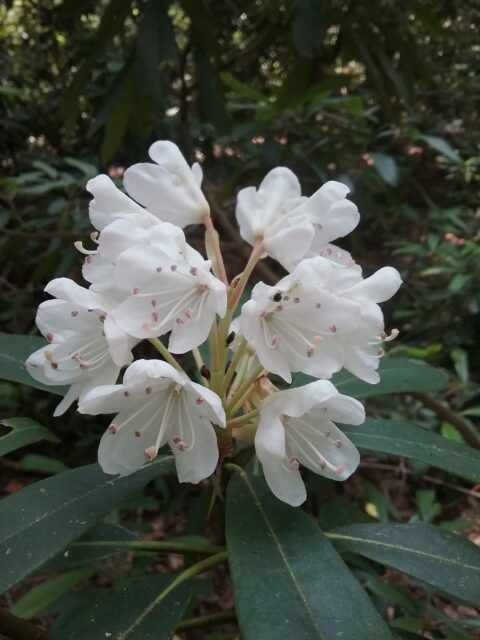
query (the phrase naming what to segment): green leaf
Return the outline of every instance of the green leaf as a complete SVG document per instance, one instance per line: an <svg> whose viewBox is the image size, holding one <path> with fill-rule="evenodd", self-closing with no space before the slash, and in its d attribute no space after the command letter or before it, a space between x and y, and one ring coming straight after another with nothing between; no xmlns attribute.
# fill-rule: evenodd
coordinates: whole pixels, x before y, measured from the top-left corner
<svg viewBox="0 0 480 640"><path fill-rule="evenodd" d="M427 392L439 391L447 385L449 377L447 372L429 365L419 360L404 358L389 357L381 359L379 367L380 382L376 384L370 384L362 381L344 369L333 376L332 382L342 394L350 395L357 398L363 398L392 393ZM315 379L302 374L294 374L292 386L298 386L309 383Z"/></svg>
<svg viewBox="0 0 480 640"><path fill-rule="evenodd" d="M412 423L404 421L367 419L364 424L355 427L344 425L342 429L357 447L371 451L378 451L414 459L444 470L476 483L480 482L480 451L466 445L458 443L426 430Z"/></svg>
<svg viewBox="0 0 480 640"><path fill-rule="evenodd" d="M357 506L349 501L345 497L336 496L324 504L321 509L318 517L318 521L321 528L326 531L349 524L358 523L372 522L373 520L369 515Z"/></svg>
<svg viewBox="0 0 480 640"><path fill-rule="evenodd" d="M0 332L0 379L17 382L52 393L60 395L64 395L66 387L49 386L37 381L30 376L25 367L25 362L30 354L44 346L46 343L44 339L37 336L23 335L13 335Z"/></svg>
<svg viewBox="0 0 480 640"><path fill-rule="evenodd" d="M236 609L244 640L270 640L276 637L328 640L338 640L339 636L361 640L387 640L392 637L363 590L321 531L305 513L281 502L274 497L263 480L249 477L238 467L239 475L229 483L227 493L226 534L228 555L236 601Z"/></svg>
<svg viewBox="0 0 480 640"><path fill-rule="evenodd" d="M124 542L138 540L137 536L131 531L121 526L109 523L101 523L80 539L68 546L66 550L62 550L58 555L42 567L42 571L58 571L66 568L78 566L84 564L93 564L108 557L128 552L130 548L124 545L115 545L114 542L110 545L96 545L95 543L106 541Z"/></svg>
<svg viewBox="0 0 480 640"><path fill-rule="evenodd" d="M120 591L112 593L101 599L96 601L79 615L70 617L59 631L58 640L111 640L171 640L191 598L191 586L184 583L162 598L162 593L167 589L172 581L172 577L165 574L141 579L123 587Z"/></svg>
<svg viewBox="0 0 480 640"><path fill-rule="evenodd" d="M69 467L61 461L53 457L32 453L24 456L19 460L19 464L24 470L44 473L48 475L60 473L67 471Z"/></svg>
<svg viewBox="0 0 480 640"><path fill-rule="evenodd" d="M418 139L425 141L430 147L437 151L441 154L455 162L459 163L462 161L459 155L451 146L446 140L440 137L429 135L423 134L418 136Z"/></svg>
<svg viewBox="0 0 480 640"><path fill-rule="evenodd" d="M355 524L337 529L328 535L340 549L358 554L406 573L452 596L477 605L480 600L480 549L468 540L433 526L424 524Z"/></svg>
<svg viewBox="0 0 480 640"><path fill-rule="evenodd" d="M110 476L103 473L98 465L91 465L74 469L45 479L11 495L0 502L0 556L2 560L2 571L0 575L0 593L6 590L49 560L91 528L127 496L157 476L170 470L171 457L161 459L128 476Z"/></svg>
<svg viewBox="0 0 480 640"><path fill-rule="evenodd" d="M0 438L0 457L18 449L41 440L45 440L56 443L60 441L58 437L35 421L29 418L9 418L1 421L0 425L10 428L10 432Z"/></svg>
<svg viewBox="0 0 480 640"><path fill-rule="evenodd" d="M396 358L392 357L381 359L379 368L380 382L373 385L360 380L345 370L333 376L332 381L341 393L359 398L363 398L392 393L427 392L439 391L447 385L449 377L446 371L431 366L421 361L407 358Z"/></svg>
<svg viewBox="0 0 480 640"><path fill-rule="evenodd" d="M136 102L136 83L134 66L132 63L125 72L125 77L117 89L117 93L115 101L106 122L104 135L101 146L101 155L103 162L108 161L119 147L123 139L126 132L131 111L135 108Z"/></svg>
<svg viewBox="0 0 480 640"><path fill-rule="evenodd" d="M374 168L383 180L389 185L394 186L398 184L398 167L394 157L382 153L374 152L370 154L372 156L374 163Z"/></svg>
<svg viewBox="0 0 480 640"><path fill-rule="evenodd" d="M18 600L11 609L12 614L21 618L29 619L35 616L57 600L71 589L77 584L90 576L94 570L90 568L80 568L64 573L48 580L34 587Z"/></svg>

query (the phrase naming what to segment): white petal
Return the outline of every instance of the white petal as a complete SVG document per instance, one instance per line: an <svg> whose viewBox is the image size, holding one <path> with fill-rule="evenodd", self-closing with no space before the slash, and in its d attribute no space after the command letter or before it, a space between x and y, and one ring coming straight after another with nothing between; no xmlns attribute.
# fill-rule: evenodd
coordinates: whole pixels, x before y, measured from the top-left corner
<svg viewBox="0 0 480 640"><path fill-rule="evenodd" d="M129 404L129 399L124 393L126 387L122 384L107 385L97 386L84 395L79 403L78 411L83 414L95 415L116 413L124 410Z"/></svg>
<svg viewBox="0 0 480 640"><path fill-rule="evenodd" d="M219 456L216 435L212 426L206 419L198 418L195 421L195 428L196 432L194 445L191 449L182 451L171 441L171 447L175 456L175 460L178 477L180 482L190 482L195 484L208 477L215 471Z"/></svg>
<svg viewBox="0 0 480 640"><path fill-rule="evenodd" d="M257 432L255 436L255 449L257 457L264 466L272 469L276 469L280 466L286 455L285 440L285 433L276 404L270 400L275 396L270 396L262 404Z"/></svg>
<svg viewBox="0 0 480 640"><path fill-rule="evenodd" d="M374 302L382 302L391 298L398 290L402 282L401 278L397 270L391 267L384 267L376 272L371 276L358 283L344 294L355 299L363 297L368 298Z"/></svg>
<svg viewBox="0 0 480 640"><path fill-rule="evenodd" d="M104 297L80 286L72 280L67 278L58 278L49 282L45 288L45 291L55 297L81 306L86 309L96 309L106 311L111 307L111 302Z"/></svg>
<svg viewBox="0 0 480 640"><path fill-rule="evenodd" d="M131 351L132 345L132 338L119 327L111 315L107 315L103 327L104 327L105 337L109 347L110 353L115 364L121 367L131 362L133 358L133 355Z"/></svg>
<svg viewBox="0 0 480 640"><path fill-rule="evenodd" d="M263 469L266 481L273 494L279 499L292 506L298 506L305 502L307 496L304 483L302 479L299 471L288 468L285 463L277 469L274 469L264 466Z"/></svg>
<svg viewBox="0 0 480 640"><path fill-rule="evenodd" d="M222 402L218 395L211 390L199 384L192 381L189 381L186 385L194 391L195 395L203 399L204 403L199 403L196 396L194 402L201 408L197 410L206 418L220 427L225 427L226 421L225 411L223 407Z"/></svg>
<svg viewBox="0 0 480 640"><path fill-rule="evenodd" d="M82 383L75 383L77 384L72 384L62 400L57 406L54 411L53 416L58 417L64 414L67 410L79 396L82 388Z"/></svg>
<svg viewBox="0 0 480 640"><path fill-rule="evenodd" d="M88 181L86 188L94 197L89 206L90 219L94 227L100 231L107 225L117 218L129 214L142 213L144 210L126 195L119 190L108 176L104 175L100 175Z"/></svg>
<svg viewBox="0 0 480 640"><path fill-rule="evenodd" d="M125 386L145 385L151 380L155 380L163 378L169 379L183 386L188 379L185 375L176 370L173 366L168 363L161 360L153 359L149 360L141 359L135 361L129 366L125 372L123 381Z"/></svg>
<svg viewBox="0 0 480 640"><path fill-rule="evenodd" d="M265 233L264 240L264 244L267 254L274 258L285 267L292 262L303 258L310 248L314 235L314 230L311 222L306 217L299 217L298 219L286 220L280 228L272 234L270 231Z"/></svg>
<svg viewBox="0 0 480 640"><path fill-rule="evenodd" d="M204 216L209 214L209 206L203 194L198 185L198 169L195 177L178 148L174 143L167 141L159 141L150 146L149 155L157 164L140 163L131 167L125 172L124 179L125 188L129 194L161 219L182 226L201 222Z"/></svg>

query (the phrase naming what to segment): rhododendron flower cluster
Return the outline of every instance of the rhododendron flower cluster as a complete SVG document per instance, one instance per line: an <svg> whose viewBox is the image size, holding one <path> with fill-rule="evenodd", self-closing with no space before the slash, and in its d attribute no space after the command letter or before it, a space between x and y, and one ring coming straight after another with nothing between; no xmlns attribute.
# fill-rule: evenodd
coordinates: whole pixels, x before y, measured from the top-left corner
<svg viewBox="0 0 480 640"><path fill-rule="evenodd" d="M99 448L99 463L106 474L129 474L153 460L164 445L172 449L180 482L198 482L212 475L240 447L253 446L267 482L277 498L296 506L307 498L300 467L337 481L348 478L359 464L359 452L337 424L359 425L366 416L359 401L339 393L329 379L343 368L367 383L376 383L383 342L396 336L395 329L387 336L379 304L394 295L402 282L396 269L386 266L367 278L349 254L331 243L351 232L359 222L358 208L347 198L349 187L336 181L327 182L309 197L302 196L299 181L289 169L279 166L268 173L258 188L248 186L238 193L236 216L242 238L253 247L243 272L228 280L210 208L201 188L202 170L198 164L189 167L176 144L161 140L150 147L151 163L139 163L125 170L123 192L104 174L86 184L93 197L89 207L94 249L75 243L84 256L83 275L88 286L83 287L64 277L51 281L45 289L53 298L39 305L36 324L48 343L26 360L30 375L44 383L68 388L54 415L61 415L76 401L81 414L112 414ZM258 281L244 305L239 303L257 263L268 255L289 272L273 286ZM183 227L204 224L206 258L187 242ZM141 342L147 342L152 356L134 360L132 350ZM297 371L317 379L303 386L295 386ZM208 341L210 357L203 359L199 348Z"/></svg>

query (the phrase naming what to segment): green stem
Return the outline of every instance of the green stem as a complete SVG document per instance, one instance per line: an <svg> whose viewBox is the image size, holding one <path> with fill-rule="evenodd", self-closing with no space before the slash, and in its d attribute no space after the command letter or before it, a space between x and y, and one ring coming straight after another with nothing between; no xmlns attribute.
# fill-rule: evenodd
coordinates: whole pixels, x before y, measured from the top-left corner
<svg viewBox="0 0 480 640"><path fill-rule="evenodd" d="M231 293L228 305L230 310L234 311L239 301L247 283L252 272L264 252L263 241L260 237L256 241L244 270L237 279L236 284Z"/></svg>
<svg viewBox="0 0 480 640"><path fill-rule="evenodd" d="M214 226L210 215L206 215L203 220L206 231L206 245L209 244L214 254L214 260L212 261L212 265L214 273L227 287L228 285L228 280L220 247L218 233Z"/></svg>
<svg viewBox="0 0 480 640"><path fill-rule="evenodd" d="M184 554L191 553L210 556L224 551L223 547L217 545L195 544L171 541L144 541L140 540L124 541L87 541L74 543L74 546L91 547L102 547L106 546L111 547L126 547L126 549L150 551L154 551L164 553L175 553Z"/></svg>
<svg viewBox="0 0 480 640"><path fill-rule="evenodd" d="M236 621L235 609L230 609L213 613L182 620L177 628L177 631L185 630L195 628L199 628Z"/></svg>
<svg viewBox="0 0 480 640"><path fill-rule="evenodd" d="M253 410L246 413L241 416L233 418L227 422L227 426L235 427L246 422L248 422L255 418L260 414L258 408Z"/></svg>
<svg viewBox="0 0 480 640"><path fill-rule="evenodd" d="M256 379L266 372L263 366L259 366L240 386L234 397L231 400L227 408L227 413L229 417L233 417L238 410L244 403L252 392L253 390L252 385Z"/></svg>
<svg viewBox="0 0 480 640"><path fill-rule="evenodd" d="M242 335L240 343L235 352L233 356L228 369L224 377L221 389L221 396L223 396L227 391L232 379L235 374L236 368L241 357L244 353L248 345L248 342Z"/></svg>
<svg viewBox="0 0 480 640"><path fill-rule="evenodd" d="M164 358L164 359L176 369L184 373L183 369L176 359L172 355L168 350L158 338L150 338L149 341L152 345L154 345L157 350Z"/></svg>
<svg viewBox="0 0 480 640"><path fill-rule="evenodd" d="M209 557L189 567L180 574L172 581L168 587L164 590L145 608L140 616L136 618L135 622L120 635L118 636L117 640L123 640L128 637L133 630L140 625L143 621L158 605L162 600L178 586L190 578L200 574L226 561L228 556L226 550Z"/></svg>

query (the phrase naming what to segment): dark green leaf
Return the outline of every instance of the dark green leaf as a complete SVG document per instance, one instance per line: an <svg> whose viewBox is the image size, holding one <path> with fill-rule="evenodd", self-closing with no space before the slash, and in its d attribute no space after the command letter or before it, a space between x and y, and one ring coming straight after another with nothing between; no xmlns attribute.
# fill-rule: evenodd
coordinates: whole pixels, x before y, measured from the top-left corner
<svg viewBox="0 0 480 640"><path fill-rule="evenodd" d="M395 393L422 392L429 392L438 391L444 388L448 382L448 373L441 369L435 368L421 361L407 358L396 358L392 357L381 359L379 368L380 382L374 385L363 382L345 370L333 376L332 381L341 393L359 398Z"/></svg>
<svg viewBox="0 0 480 640"><path fill-rule="evenodd" d="M59 442L59 438L47 429L39 424L35 421L29 418L9 418L1 421L0 424L11 429L9 433L0 437L0 456L4 456L11 452L28 445L42 440L46 440L52 442Z"/></svg>
<svg viewBox="0 0 480 640"><path fill-rule="evenodd" d="M373 520L370 516L357 506L341 496L336 496L324 504L321 509L318 517L318 521L321 528L326 531L350 524L359 523L372 522Z"/></svg>
<svg viewBox="0 0 480 640"><path fill-rule="evenodd" d="M121 526L108 523L101 523L76 542L72 543L66 550L64 550L49 562L42 567L42 571L58 571L66 568L78 566L84 564L92 564L110 556L128 552L130 548L124 545L117 545L113 544L107 545L94 543L106 541L126 542L138 539L136 535L131 531Z"/></svg>
<svg viewBox="0 0 480 640"><path fill-rule="evenodd" d="M172 577L165 574L141 579L123 587L120 591L112 593L97 601L77 616L70 617L59 631L58 640L119 640L171 640L191 598L191 586L184 583L162 598L162 593L167 589L172 581Z"/></svg>
<svg viewBox="0 0 480 640"><path fill-rule="evenodd" d="M240 475L230 482L227 493L226 538L239 622L245 640L270 640L275 637L330 640L338 640L339 636L361 640L388 640L392 636L359 584L336 553L322 532L306 514L281 502L274 497L263 480L249 477L241 470Z"/></svg>
<svg viewBox="0 0 480 640"><path fill-rule="evenodd" d="M422 524L353 524L336 530L328 535L339 548L361 555L406 573L457 598L477 605L480 601L480 549L468 540L430 525Z"/></svg>
<svg viewBox="0 0 480 640"><path fill-rule="evenodd" d="M0 378L2 379L20 383L43 390L60 395L65 393L65 387L49 386L37 381L30 376L25 367L25 362L30 354L44 346L46 342L44 339L37 336L23 335L12 335L4 333L0 333Z"/></svg>
<svg viewBox="0 0 480 640"><path fill-rule="evenodd" d="M480 451L471 447L451 440L426 430L412 423L402 421L367 419L364 424L357 426L342 426L343 430L357 447L371 451L379 451L417 460L455 474L476 483L480 482Z"/></svg>
<svg viewBox="0 0 480 640"><path fill-rule="evenodd" d="M12 613L18 617L28 619L34 617L70 590L77 584L90 576L94 571L90 568L83 568L70 571L54 577L34 587L19 599L11 609Z"/></svg>
<svg viewBox="0 0 480 640"><path fill-rule="evenodd" d="M154 478L170 469L171 458L163 458L128 476L110 476L103 473L97 464L75 469L47 478L11 495L0 502L0 556L2 560L2 571L0 577L0 592L4 591L38 568L90 529L128 495L141 487Z"/></svg>

